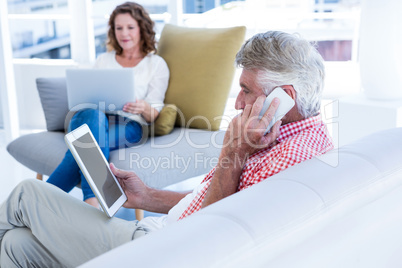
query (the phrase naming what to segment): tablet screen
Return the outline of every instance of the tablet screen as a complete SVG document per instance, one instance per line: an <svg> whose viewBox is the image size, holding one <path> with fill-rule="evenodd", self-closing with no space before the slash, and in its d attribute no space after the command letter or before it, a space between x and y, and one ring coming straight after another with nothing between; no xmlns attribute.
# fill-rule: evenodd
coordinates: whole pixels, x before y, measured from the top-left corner
<svg viewBox="0 0 402 268"><path fill-rule="evenodd" d="M109 208L115 203L118 198L122 195L120 190L113 177L97 147L94 142L89 133L86 133L72 143L76 151L84 163L87 170L95 184L103 199L106 203Z"/></svg>

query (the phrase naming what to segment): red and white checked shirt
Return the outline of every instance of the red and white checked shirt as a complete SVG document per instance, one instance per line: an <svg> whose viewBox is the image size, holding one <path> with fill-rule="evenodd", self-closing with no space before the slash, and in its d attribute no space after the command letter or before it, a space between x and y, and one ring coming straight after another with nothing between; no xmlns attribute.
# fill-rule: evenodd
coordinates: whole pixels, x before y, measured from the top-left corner
<svg viewBox="0 0 402 268"><path fill-rule="evenodd" d="M320 116L316 116L307 119L287 124L280 127L280 134L277 140L279 142L276 146L263 149L251 155L244 165L240 178L240 182L237 190L240 191L260 182L277 173L287 168L311 158L325 153L333 148L332 140L328 134L326 126L322 121ZM201 209L201 206L216 168L215 166L204 179L202 183L206 182L204 188L199 192L179 218L182 219Z"/></svg>

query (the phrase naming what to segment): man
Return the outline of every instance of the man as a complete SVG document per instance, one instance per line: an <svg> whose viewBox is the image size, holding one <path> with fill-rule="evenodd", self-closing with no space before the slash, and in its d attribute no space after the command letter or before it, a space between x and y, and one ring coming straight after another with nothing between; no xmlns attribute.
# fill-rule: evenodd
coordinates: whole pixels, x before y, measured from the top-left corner
<svg viewBox="0 0 402 268"><path fill-rule="evenodd" d="M262 34L258 34L246 42L236 56L236 64L243 68L240 80L241 90L237 98L236 108L243 112L232 120L225 135L223 148L217 165L194 191L187 194L153 189L146 186L134 173L120 170L111 165L112 172L116 175L128 198L124 206L169 214L158 218L148 217L140 221L129 222L117 218L107 219L100 211L89 206L48 184L33 180L27 180L16 187L7 200L0 208L0 230L1 252L0 258L2 267L23 266L49 267L63 265L67 267L77 266L115 247L188 216L205 207L261 181L293 165L330 150L333 146L325 127L318 115L320 106L324 75L324 69L322 58L311 44L297 36L279 32L269 32ZM265 131L279 104L279 100L275 99L262 117L258 117L266 96L276 87L281 87L297 104L264 135Z"/></svg>

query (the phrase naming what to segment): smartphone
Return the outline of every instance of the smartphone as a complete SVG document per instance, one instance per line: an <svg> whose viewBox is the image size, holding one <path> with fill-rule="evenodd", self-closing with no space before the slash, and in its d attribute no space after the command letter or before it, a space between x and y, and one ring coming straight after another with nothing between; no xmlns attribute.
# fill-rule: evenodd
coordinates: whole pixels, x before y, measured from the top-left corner
<svg viewBox="0 0 402 268"><path fill-rule="evenodd" d="M268 126L264 134L264 135L269 132L273 125L290 111L295 104L294 100L280 87L277 87L267 96L264 102L263 107L259 115L259 118L263 118L262 117L269 107L272 101L275 97L279 98L280 102L278 109L276 111L274 116L272 120Z"/></svg>

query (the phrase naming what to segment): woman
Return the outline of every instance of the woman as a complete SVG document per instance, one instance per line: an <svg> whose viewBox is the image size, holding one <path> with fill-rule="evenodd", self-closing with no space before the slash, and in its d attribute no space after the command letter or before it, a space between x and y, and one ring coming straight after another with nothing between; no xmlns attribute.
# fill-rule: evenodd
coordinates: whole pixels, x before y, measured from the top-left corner
<svg viewBox="0 0 402 268"><path fill-rule="evenodd" d="M154 24L142 6L132 2L127 2L116 7L109 18L108 43L108 52L100 55L95 64L95 68L134 68L136 102L126 102L122 111L115 111L106 115L98 110L88 109L77 112L70 121L69 127L70 131L86 123L90 128L98 142L106 158L109 159L109 151L114 150L140 141L142 137L142 126L153 123L163 106L163 102L169 79L169 70L165 61L156 54ZM61 163L51 175L47 181L67 192L71 191L77 184L81 183L84 201L92 206L99 207L99 203L71 154L68 150Z"/></svg>

